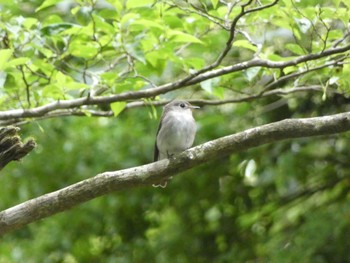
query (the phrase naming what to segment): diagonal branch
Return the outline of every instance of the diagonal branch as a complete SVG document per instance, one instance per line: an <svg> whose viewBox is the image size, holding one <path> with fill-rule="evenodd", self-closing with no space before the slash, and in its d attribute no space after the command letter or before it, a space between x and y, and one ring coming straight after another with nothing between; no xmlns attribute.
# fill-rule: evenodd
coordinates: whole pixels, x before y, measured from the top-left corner
<svg viewBox="0 0 350 263"><path fill-rule="evenodd" d="M233 20L230 27L230 34L226 43L226 45L224 49L215 61L211 64L191 74L179 81L179 85L184 84L190 82L194 78L219 66L231 49L235 37L236 29L238 22L241 18L247 14L263 10L264 9L269 8L277 4L279 0L276 0L269 4L246 10L246 8L254 1L252 0L248 0L247 3L246 3L241 6L241 10L240 12Z"/></svg>
<svg viewBox="0 0 350 263"><path fill-rule="evenodd" d="M254 67L258 67L282 69L287 68L285 67L295 66L302 63L319 59L333 55L340 54L345 52L350 51L350 45L349 45L338 48L331 48L317 53L313 53L296 57L296 58L286 61L274 61L256 58L243 62L221 68L204 73L188 82L186 85L192 85L208 79L227 74L243 70Z"/></svg>
<svg viewBox="0 0 350 263"><path fill-rule="evenodd" d="M118 171L105 172L67 187L24 202L0 212L0 235L24 226L30 223L69 209L75 206L111 192L129 189L141 186L148 186L165 178L190 169L206 162L262 145L288 139L335 134L343 132L350 131L350 112L346 112L329 116L299 119L288 119L273 123L253 128L204 143L177 155L170 160L166 159L153 163Z"/></svg>

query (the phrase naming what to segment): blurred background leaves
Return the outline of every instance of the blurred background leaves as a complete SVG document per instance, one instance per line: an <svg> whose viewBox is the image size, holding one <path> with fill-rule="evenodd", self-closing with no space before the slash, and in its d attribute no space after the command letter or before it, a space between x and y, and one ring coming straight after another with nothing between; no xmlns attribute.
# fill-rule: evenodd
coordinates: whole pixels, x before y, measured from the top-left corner
<svg viewBox="0 0 350 263"><path fill-rule="evenodd" d="M216 262L350 262L348 250L350 224L349 133L325 137L307 138L267 145L205 164L175 177L165 190L146 187L110 194L5 235L0 245L0 262ZM213 61L226 42L227 32L197 13L202 10L220 18L226 14L228 8L220 1L172 1L57 1L0 2L1 15L0 104L3 110L39 106L58 99L76 98L102 87L107 95L146 88L178 79L187 72ZM112 109L117 118L63 117L31 122L21 126L23 137L35 137L38 147L20 163L12 163L1 172L0 207L4 209L103 172L141 165L152 161L154 140L161 110L147 107L124 110L125 104L114 104ZM340 93L304 93L218 106L205 106L194 114L198 124L197 144L259 125L287 118L320 116L349 110L347 94L350 87L348 81L348 63L338 67L327 67L286 82L278 88L314 85L334 86ZM308 2L280 1L278 7L246 16L239 28L253 35L255 41L263 44L261 56L279 61L301 54L319 51L334 44L333 40L343 38L349 18L348 5L343 1L314 1ZM176 97L213 99L236 98L243 94L254 94L261 91L261 79L279 76L279 70L255 68L208 80L198 85L163 95L167 99ZM229 65L250 58L257 49L241 35L237 35L238 40L223 65ZM328 57L305 65L288 68L291 72L299 72L308 66L315 67L326 64ZM232 16L239 12L234 8Z"/></svg>

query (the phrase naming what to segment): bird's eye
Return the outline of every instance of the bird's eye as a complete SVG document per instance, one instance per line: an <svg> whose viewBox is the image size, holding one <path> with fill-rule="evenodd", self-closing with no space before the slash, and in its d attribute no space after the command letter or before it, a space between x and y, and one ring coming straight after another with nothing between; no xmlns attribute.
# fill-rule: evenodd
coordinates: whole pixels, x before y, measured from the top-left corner
<svg viewBox="0 0 350 263"><path fill-rule="evenodd" d="M183 103L181 103L180 106L181 108L185 108L185 104Z"/></svg>

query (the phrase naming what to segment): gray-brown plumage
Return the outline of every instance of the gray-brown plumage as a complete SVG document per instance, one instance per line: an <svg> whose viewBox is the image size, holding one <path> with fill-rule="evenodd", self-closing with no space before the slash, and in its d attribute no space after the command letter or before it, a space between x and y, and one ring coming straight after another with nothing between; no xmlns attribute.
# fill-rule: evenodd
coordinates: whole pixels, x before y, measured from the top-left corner
<svg viewBox="0 0 350 263"><path fill-rule="evenodd" d="M158 129L156 139L154 153L154 162L163 159L168 158L177 153L179 153L191 147L193 143L195 137L196 131L196 124L192 114L192 109L198 108L200 107L193 106L186 101L182 100L175 100L165 105ZM153 185L158 186L165 187L167 183L167 180L163 180L159 185Z"/></svg>

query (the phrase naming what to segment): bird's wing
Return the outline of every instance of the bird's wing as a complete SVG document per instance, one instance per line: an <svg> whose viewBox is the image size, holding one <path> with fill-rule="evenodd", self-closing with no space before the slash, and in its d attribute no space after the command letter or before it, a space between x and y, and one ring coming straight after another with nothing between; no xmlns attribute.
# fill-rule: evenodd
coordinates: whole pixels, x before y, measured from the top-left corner
<svg viewBox="0 0 350 263"><path fill-rule="evenodd" d="M159 150L157 144L157 139L159 132L161 128L162 119L164 118L161 118L158 128L156 135L154 150L154 162L157 161L158 161L159 155Z"/></svg>
<svg viewBox="0 0 350 263"><path fill-rule="evenodd" d="M154 153L154 162L158 161L159 155L159 150L157 146L157 141L155 142Z"/></svg>

